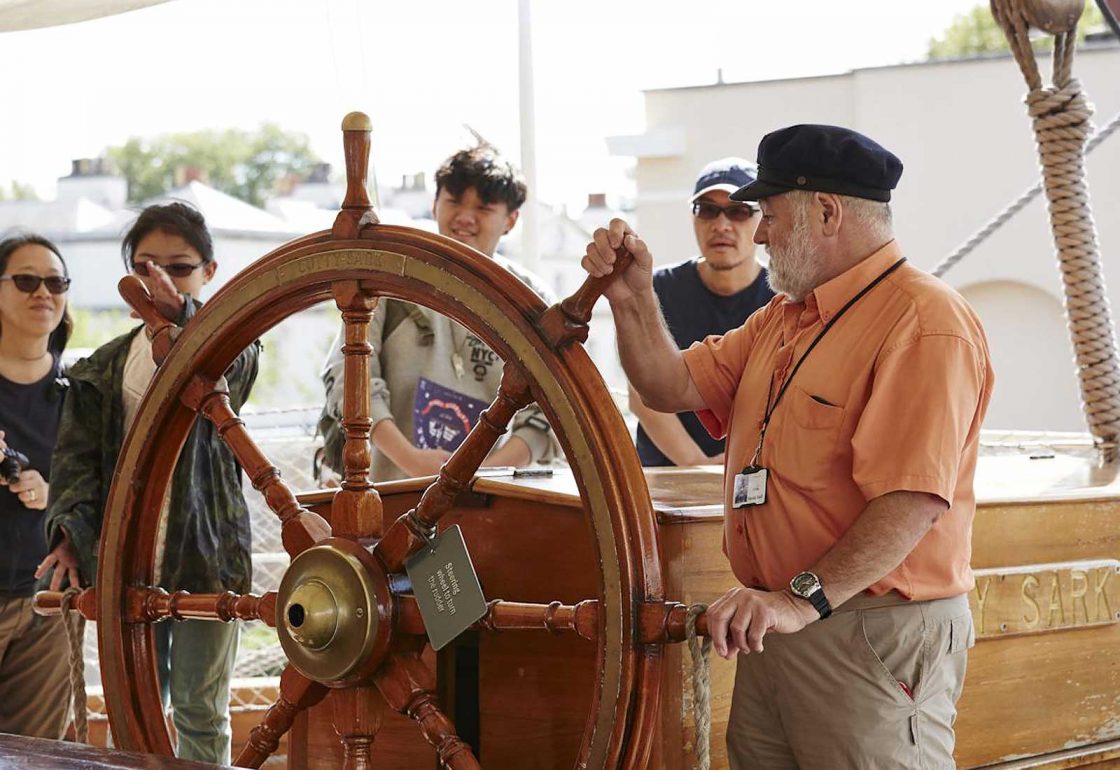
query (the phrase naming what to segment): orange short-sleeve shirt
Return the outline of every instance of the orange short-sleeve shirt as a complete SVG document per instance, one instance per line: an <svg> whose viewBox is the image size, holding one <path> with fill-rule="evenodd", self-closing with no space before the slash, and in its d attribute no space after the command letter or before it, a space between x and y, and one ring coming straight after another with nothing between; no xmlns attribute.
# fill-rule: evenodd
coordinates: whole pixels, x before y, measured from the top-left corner
<svg viewBox="0 0 1120 770"><path fill-rule="evenodd" d="M733 477L752 461L770 393L776 396L795 364L826 323L852 298L902 257L894 240L852 268L819 287L798 304L781 294L735 331L694 344L684 355L689 372L708 409L698 414L715 437L727 435L724 547L736 576L744 585L780 589L796 574L813 567L859 517L870 500L893 491L925 492L939 496L951 506L900 565L869 589L875 595L894 589L912 600L957 596L971 589L971 527L975 509L973 483L981 424L995 383L986 338L978 318L961 296L937 279L905 262L842 315L807 358L773 413L758 464L770 471L765 505L732 508Z"/></svg>

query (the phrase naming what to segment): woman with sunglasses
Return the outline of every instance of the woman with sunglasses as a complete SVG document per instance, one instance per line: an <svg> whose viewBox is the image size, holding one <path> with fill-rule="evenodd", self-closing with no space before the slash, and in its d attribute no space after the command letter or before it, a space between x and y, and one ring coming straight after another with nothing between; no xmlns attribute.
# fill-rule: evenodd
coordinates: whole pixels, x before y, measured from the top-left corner
<svg viewBox="0 0 1120 770"><path fill-rule="evenodd" d="M73 326L66 305L70 280L59 250L48 239L29 233L0 240L0 449L5 450L5 462L0 465L0 593L0 732L55 739L64 737L68 714L67 642L62 618L36 617L32 611L36 567L48 554L43 528L43 513L50 493L51 457L57 438L62 401L60 357ZM62 564L76 584L76 563Z"/></svg>
<svg viewBox="0 0 1120 770"><path fill-rule="evenodd" d="M117 457L155 371L150 340L140 326L102 346L67 372L71 383L54 460L56 487L47 517L47 533L52 542L71 543L86 582L94 581L102 515ZM185 590L195 593L248 592L251 588L249 511L242 494L240 468L208 419L196 420L181 451L161 514L162 555L158 584L170 592ZM191 620L156 624L157 664L165 706L171 704L180 757L222 764L230 762L229 683L237 647L238 625ZM197 299L217 270L212 241L201 213L179 202L145 208L125 236L121 251L127 267L143 280L162 315L182 327L190 324L200 304ZM232 408L240 412L257 375L259 343L253 342L225 372ZM61 580L55 564L48 559L40 572L53 570L52 587Z"/></svg>

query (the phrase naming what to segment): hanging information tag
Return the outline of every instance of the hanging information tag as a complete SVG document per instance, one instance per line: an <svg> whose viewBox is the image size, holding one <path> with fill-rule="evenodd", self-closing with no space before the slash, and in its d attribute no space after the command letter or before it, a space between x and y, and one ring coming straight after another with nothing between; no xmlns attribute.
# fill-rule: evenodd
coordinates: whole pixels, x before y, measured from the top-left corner
<svg viewBox="0 0 1120 770"><path fill-rule="evenodd" d="M758 466L749 466L734 477L733 507L737 508L760 505L766 503L768 470Z"/></svg>
<svg viewBox="0 0 1120 770"><path fill-rule="evenodd" d="M438 535L425 547L409 559L405 565L433 650L439 650L484 616L487 610L486 602L459 526L455 525Z"/></svg>

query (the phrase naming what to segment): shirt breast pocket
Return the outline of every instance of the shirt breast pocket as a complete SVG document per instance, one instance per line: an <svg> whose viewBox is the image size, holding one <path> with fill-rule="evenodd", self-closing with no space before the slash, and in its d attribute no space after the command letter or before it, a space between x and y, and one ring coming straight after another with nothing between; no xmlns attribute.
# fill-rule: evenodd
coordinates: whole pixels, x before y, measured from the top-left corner
<svg viewBox="0 0 1120 770"><path fill-rule="evenodd" d="M844 425L845 410L843 406L830 403L821 397L812 395L793 384L778 410L787 409L781 434L773 456L777 461L771 471L803 490L819 490L828 487L837 477L842 458L839 449L839 441Z"/></svg>

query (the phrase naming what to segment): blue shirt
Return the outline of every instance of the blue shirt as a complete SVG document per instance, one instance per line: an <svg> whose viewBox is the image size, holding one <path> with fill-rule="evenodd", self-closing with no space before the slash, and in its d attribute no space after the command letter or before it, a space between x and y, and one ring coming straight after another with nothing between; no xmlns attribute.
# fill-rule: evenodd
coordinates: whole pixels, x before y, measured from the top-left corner
<svg viewBox="0 0 1120 770"><path fill-rule="evenodd" d="M698 271L699 257L657 270L653 277L653 286L672 337L679 348L683 350L710 335L721 335L742 325L753 312L769 303L774 294L767 281L767 272L764 267L751 284L733 295L725 296L714 293L703 284ZM713 438L692 412L677 415L689 435L709 458L724 451L724 441ZM643 466L669 466L674 465L656 446L640 424L637 431L636 447Z"/></svg>

